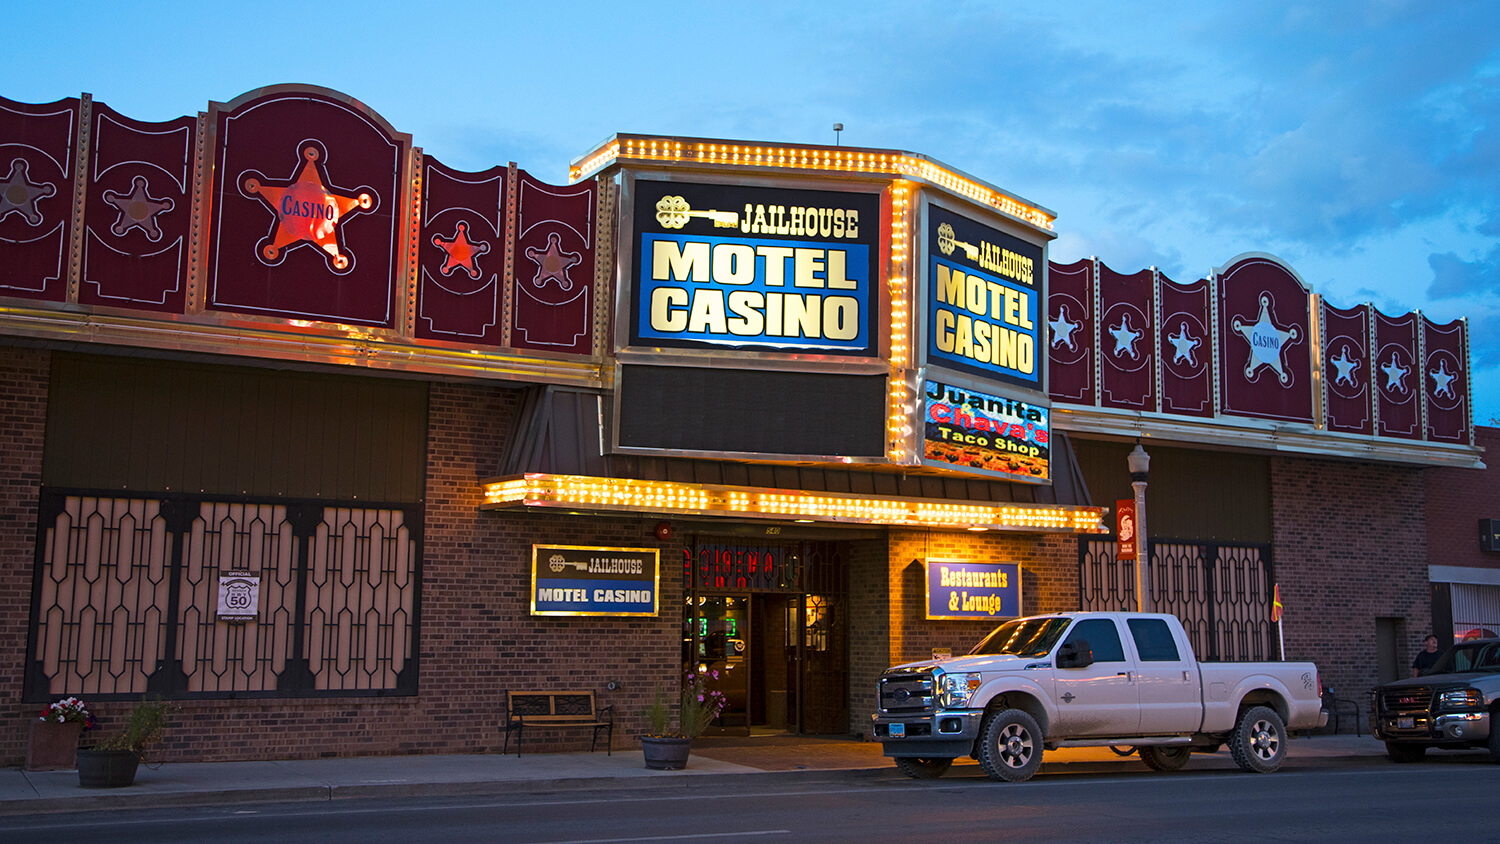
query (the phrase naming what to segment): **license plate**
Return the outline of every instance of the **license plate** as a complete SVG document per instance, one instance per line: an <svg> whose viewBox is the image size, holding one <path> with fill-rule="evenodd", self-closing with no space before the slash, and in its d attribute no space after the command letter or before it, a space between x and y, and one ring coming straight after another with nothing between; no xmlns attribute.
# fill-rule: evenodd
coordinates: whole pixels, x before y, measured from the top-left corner
<svg viewBox="0 0 1500 844"><path fill-rule="evenodd" d="M1415 721L1414 717L1398 717L1397 722L1397 729L1413 729L1415 726Z"/></svg>
<svg viewBox="0 0 1500 844"><path fill-rule="evenodd" d="M889 726L889 737L894 738L905 738L905 727L904 723L891 723Z"/></svg>

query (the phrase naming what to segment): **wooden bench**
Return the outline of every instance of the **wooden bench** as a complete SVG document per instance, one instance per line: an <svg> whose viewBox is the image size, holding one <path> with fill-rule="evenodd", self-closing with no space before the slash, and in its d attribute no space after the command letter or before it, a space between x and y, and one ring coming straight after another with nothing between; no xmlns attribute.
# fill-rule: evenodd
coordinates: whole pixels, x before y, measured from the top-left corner
<svg viewBox="0 0 1500 844"><path fill-rule="evenodd" d="M580 727L588 727L593 729L590 750L593 753L600 730L608 730L607 755L612 755L613 717L613 705L597 709L594 691L571 691L555 692L533 691L507 691L506 696L506 715L502 728L506 734L503 753L508 753L508 744L511 732L517 733L519 758L525 728Z"/></svg>

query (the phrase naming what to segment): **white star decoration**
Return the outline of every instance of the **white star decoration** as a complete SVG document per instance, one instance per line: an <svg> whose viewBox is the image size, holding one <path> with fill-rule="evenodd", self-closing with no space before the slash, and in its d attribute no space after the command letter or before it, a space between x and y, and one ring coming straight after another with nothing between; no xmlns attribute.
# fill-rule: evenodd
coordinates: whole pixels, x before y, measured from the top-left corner
<svg viewBox="0 0 1500 844"><path fill-rule="evenodd" d="M1140 358L1134 344L1143 336L1143 331L1136 331L1131 329L1128 324L1128 314L1122 314L1120 326L1108 328L1108 333L1115 339L1115 346L1113 354L1117 357L1127 355L1134 360Z"/></svg>
<svg viewBox="0 0 1500 844"><path fill-rule="evenodd" d="M1058 316L1050 322L1052 333L1051 345L1055 348L1063 344L1071 351L1076 351L1076 346L1072 336L1081 323L1069 321L1067 307L1064 303L1059 308Z"/></svg>
<svg viewBox="0 0 1500 844"><path fill-rule="evenodd" d="M1194 352L1201 344L1201 340L1191 337L1188 333L1188 323L1184 322L1180 324L1177 334L1168 335L1167 339L1174 347L1173 364L1185 362L1190 366L1197 366Z"/></svg>
<svg viewBox="0 0 1500 844"><path fill-rule="evenodd" d="M1434 383L1434 395L1452 399L1456 397L1452 387L1453 381L1457 378L1457 373L1449 373L1446 369L1446 361L1441 361L1438 370L1428 372Z"/></svg>
<svg viewBox="0 0 1500 844"><path fill-rule="evenodd" d="M1271 298L1267 293L1260 296L1260 312L1256 322L1249 324L1236 315L1232 324L1233 330L1244 338L1251 346L1244 373L1247 380L1254 381L1260 368L1264 365L1276 372L1282 385L1289 385L1292 377L1283 364L1283 353L1288 344L1299 339L1299 328L1294 325L1286 329L1276 328L1271 311Z"/></svg>
<svg viewBox="0 0 1500 844"><path fill-rule="evenodd" d="M1357 387L1353 374L1360 362L1357 358L1350 359L1349 354L1349 347L1346 343L1340 350L1340 357L1330 358L1330 362L1334 365L1337 371L1334 383L1342 383Z"/></svg>
<svg viewBox="0 0 1500 844"><path fill-rule="evenodd" d="M1380 366L1381 371L1388 377L1385 388L1398 393L1404 393L1408 391L1404 382L1404 378L1410 371L1410 367L1404 367L1400 365L1394 352L1390 361Z"/></svg>

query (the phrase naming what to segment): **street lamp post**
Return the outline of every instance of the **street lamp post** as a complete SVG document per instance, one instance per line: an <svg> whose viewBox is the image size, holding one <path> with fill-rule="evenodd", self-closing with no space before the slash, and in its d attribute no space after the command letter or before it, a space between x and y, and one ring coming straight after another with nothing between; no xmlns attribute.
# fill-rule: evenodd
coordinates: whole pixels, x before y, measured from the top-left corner
<svg viewBox="0 0 1500 844"><path fill-rule="evenodd" d="M1148 612L1154 610L1150 595L1150 555L1146 513L1145 498L1150 458L1138 441L1134 449L1126 458L1131 477L1134 494L1137 544L1135 567L1135 584L1138 612Z"/></svg>

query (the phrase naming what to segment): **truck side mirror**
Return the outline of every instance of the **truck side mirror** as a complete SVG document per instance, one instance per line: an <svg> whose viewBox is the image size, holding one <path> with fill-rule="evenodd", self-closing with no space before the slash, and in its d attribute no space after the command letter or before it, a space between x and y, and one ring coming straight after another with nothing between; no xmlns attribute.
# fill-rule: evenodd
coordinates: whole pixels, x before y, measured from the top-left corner
<svg viewBox="0 0 1500 844"><path fill-rule="evenodd" d="M1057 667L1061 669L1070 668L1082 668L1092 665L1094 660L1089 643L1084 639L1077 639L1064 643L1059 649L1056 661Z"/></svg>

